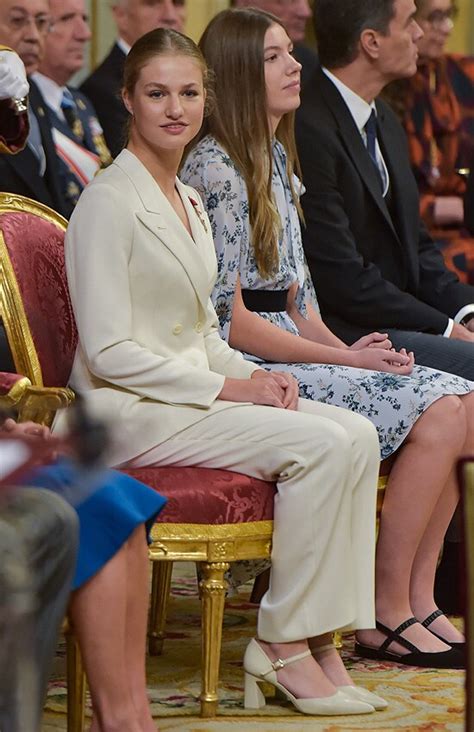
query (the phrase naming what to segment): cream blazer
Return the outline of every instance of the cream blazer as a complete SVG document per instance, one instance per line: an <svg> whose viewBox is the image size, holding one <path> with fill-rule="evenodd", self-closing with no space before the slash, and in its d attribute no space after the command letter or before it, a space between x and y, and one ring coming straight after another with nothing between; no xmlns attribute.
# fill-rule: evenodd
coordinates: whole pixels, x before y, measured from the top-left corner
<svg viewBox="0 0 474 732"><path fill-rule="evenodd" d="M257 367L228 346L219 336L217 318L210 299L217 271L216 259L209 221L196 191L177 180L176 185L187 213L192 232L191 236L151 175L134 154L125 149L108 169L99 174L83 193L73 214L66 235L66 265L68 282L79 334L79 342L70 379L71 388L83 393L93 412L108 419L114 431L114 444L109 464L119 466L214 412L236 408L236 403L216 399L223 385L225 376L248 379ZM62 414L58 420L59 426L64 420Z"/></svg>

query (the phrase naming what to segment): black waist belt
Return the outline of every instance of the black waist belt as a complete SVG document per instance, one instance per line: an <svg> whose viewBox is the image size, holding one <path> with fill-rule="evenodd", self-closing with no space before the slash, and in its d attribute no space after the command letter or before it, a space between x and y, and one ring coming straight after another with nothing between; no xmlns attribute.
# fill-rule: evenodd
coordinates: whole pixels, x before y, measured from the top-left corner
<svg viewBox="0 0 474 732"><path fill-rule="evenodd" d="M278 290L274 291L266 290L259 290L241 289L243 301L247 309L254 312L281 312L286 310L287 298L288 290Z"/></svg>

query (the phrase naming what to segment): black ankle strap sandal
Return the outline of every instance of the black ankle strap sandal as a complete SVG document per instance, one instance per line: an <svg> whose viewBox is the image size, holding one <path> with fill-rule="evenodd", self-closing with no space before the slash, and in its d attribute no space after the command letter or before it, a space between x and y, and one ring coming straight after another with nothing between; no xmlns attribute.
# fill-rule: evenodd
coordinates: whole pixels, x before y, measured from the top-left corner
<svg viewBox="0 0 474 732"><path fill-rule="evenodd" d="M418 622L415 617L410 617L393 630L376 620L376 628L387 637L378 648L365 645L355 642L355 653L362 657L377 660L384 660L407 665L431 668L443 668L462 669L465 665L463 653L459 649L452 647L446 651L438 652L422 652L412 643L401 635L406 629ZM387 649L394 641L410 652L406 654L398 654Z"/></svg>
<svg viewBox="0 0 474 732"><path fill-rule="evenodd" d="M438 617L446 615L441 609L437 609L423 621L422 620L421 624L439 639L453 648L455 648L463 652L465 651L466 645L465 641L459 642L453 642L448 640L429 628L429 627Z"/></svg>

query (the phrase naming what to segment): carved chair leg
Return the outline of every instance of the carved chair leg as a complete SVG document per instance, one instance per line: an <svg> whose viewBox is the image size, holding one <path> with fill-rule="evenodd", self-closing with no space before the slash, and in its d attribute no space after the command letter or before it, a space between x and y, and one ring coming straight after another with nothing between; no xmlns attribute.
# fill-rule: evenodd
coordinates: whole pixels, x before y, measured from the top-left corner
<svg viewBox="0 0 474 732"><path fill-rule="evenodd" d="M163 561L154 561L153 566L151 600L148 638L149 654L154 656L161 655L163 647L167 610L170 592L173 564L173 562Z"/></svg>
<svg viewBox="0 0 474 732"><path fill-rule="evenodd" d="M72 631L68 630L66 634L67 686L67 693L68 697L67 706L67 732L84 732L85 726L85 703L86 681L81 655L77 640Z"/></svg>
<svg viewBox="0 0 474 732"><path fill-rule="evenodd" d="M212 717L216 716L218 700L217 691L219 674L224 607L227 583L223 576L229 568L229 564L224 562L202 563L202 578L200 585L202 608L202 689L200 698L201 702L201 717Z"/></svg>

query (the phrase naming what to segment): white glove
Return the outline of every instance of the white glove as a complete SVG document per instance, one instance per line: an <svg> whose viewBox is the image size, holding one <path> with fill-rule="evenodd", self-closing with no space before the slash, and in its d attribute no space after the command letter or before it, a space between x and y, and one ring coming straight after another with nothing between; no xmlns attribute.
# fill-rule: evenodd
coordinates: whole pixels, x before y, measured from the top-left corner
<svg viewBox="0 0 474 732"><path fill-rule="evenodd" d="M20 99L26 97L29 91L29 87L23 62L17 54L11 51L0 51L0 99L7 99L11 98Z"/></svg>

